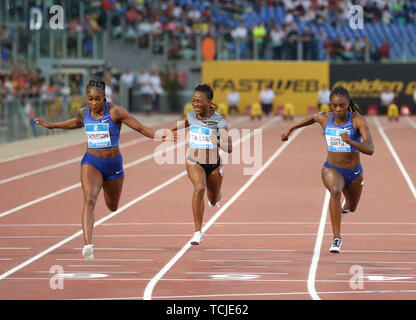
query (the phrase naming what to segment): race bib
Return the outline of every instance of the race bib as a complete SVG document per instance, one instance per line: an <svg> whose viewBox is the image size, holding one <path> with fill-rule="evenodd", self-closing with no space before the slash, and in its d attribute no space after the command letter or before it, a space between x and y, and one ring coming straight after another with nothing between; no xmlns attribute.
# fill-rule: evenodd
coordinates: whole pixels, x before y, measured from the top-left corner
<svg viewBox="0 0 416 320"><path fill-rule="evenodd" d="M109 130L109 124L107 123L99 123L95 124L86 124L84 128L85 131L87 135L88 141L88 147L91 148L102 148L111 147L111 142Z"/></svg>
<svg viewBox="0 0 416 320"><path fill-rule="evenodd" d="M197 126L191 126L190 129L190 141L189 145L191 148L198 149L213 149L217 147L217 146L212 144L209 137L211 135L212 131L211 129Z"/></svg>
<svg viewBox="0 0 416 320"><path fill-rule="evenodd" d="M348 133L349 136L350 134L350 130L339 129L333 128L327 128L325 134L326 140L328 147L328 151L337 152L351 152L351 146L343 141L341 135L343 133Z"/></svg>

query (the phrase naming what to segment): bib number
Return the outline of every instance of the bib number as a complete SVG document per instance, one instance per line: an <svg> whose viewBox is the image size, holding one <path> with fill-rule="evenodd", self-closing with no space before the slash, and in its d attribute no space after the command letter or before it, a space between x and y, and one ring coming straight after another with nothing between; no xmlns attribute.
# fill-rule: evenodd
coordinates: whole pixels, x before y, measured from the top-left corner
<svg viewBox="0 0 416 320"><path fill-rule="evenodd" d="M216 145L213 145L210 139L210 134L211 136L212 131L211 129L197 126L191 126L190 129L190 141L189 145L191 148L198 149L212 149L216 148Z"/></svg>
<svg viewBox="0 0 416 320"><path fill-rule="evenodd" d="M109 124L107 123L102 123L98 124L86 124L84 128L85 131L87 135L88 141L88 147L91 148L102 148L111 147L111 142L109 130Z"/></svg>
<svg viewBox="0 0 416 320"><path fill-rule="evenodd" d="M331 128L327 128L325 134L326 140L328 147L328 151L337 152L351 152L351 146L343 141L341 135L343 133L347 133L348 135L350 134L350 130L339 129Z"/></svg>

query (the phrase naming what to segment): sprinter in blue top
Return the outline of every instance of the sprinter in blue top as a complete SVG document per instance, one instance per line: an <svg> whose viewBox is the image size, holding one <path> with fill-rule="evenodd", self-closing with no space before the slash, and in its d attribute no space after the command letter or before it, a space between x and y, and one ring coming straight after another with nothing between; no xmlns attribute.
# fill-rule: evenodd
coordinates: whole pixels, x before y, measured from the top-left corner
<svg viewBox="0 0 416 320"><path fill-rule="evenodd" d="M94 221L94 209L100 190L103 189L105 201L109 210L116 211L118 207L124 178L124 173L121 154L119 148L119 140L120 130L123 123L147 137L158 140L165 140L169 133L168 129L161 129L156 132L140 123L123 108L112 103L107 102L105 98L105 83L101 81L91 80L86 87L87 106L79 110L75 118L62 122L50 123L41 119L35 119L35 122L49 129L57 128L70 130L84 127L88 140L87 150L81 162L81 181L84 198L84 206L82 214L82 221L84 241L84 247L82 253L85 259L89 260L94 258L93 252L92 236Z"/></svg>
<svg viewBox="0 0 416 320"><path fill-rule="evenodd" d="M341 217L349 212L355 211L360 198L363 186L363 170L360 161L360 152L368 155L372 155L374 151L371 135L365 119L361 114L360 110L356 104L352 101L347 90L340 86L334 88L331 92L330 96L331 112L323 112L307 117L283 132L281 136L282 141L286 141L291 133L296 129L316 123L320 124L324 131L328 152L327 160L323 166L322 171L322 178L325 186L331 194L329 206L334 239L330 248L330 252L335 253L339 253L342 245L341 234ZM341 206L341 194L344 193L344 202Z"/></svg>

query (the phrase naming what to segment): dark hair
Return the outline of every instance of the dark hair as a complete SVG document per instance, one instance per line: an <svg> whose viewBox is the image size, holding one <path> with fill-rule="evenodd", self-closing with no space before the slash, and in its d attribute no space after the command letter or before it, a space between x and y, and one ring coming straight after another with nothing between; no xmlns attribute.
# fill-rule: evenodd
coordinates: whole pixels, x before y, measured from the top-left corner
<svg viewBox="0 0 416 320"><path fill-rule="evenodd" d="M204 93L208 99L208 100L212 100L214 96L214 93L212 87L208 84L200 84L198 83L195 87L194 91L196 92L196 91ZM219 107L218 106L212 102L211 103L211 108L215 110Z"/></svg>
<svg viewBox="0 0 416 320"><path fill-rule="evenodd" d="M330 94L330 100L334 94L340 96L345 97L350 101L349 105L348 110L352 112L357 112L362 115L363 114L357 104L355 104L351 98L350 99L349 92L345 88L341 86L338 86L333 88Z"/></svg>
<svg viewBox="0 0 416 320"><path fill-rule="evenodd" d="M104 95L105 95L105 82L100 80L90 80L87 85L86 89L87 91L91 88L93 87L101 89Z"/></svg>

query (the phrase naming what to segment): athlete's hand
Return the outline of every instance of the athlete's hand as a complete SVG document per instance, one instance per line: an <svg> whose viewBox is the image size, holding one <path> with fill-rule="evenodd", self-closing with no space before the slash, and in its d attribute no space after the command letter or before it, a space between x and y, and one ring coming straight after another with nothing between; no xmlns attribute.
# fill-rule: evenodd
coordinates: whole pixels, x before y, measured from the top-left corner
<svg viewBox="0 0 416 320"><path fill-rule="evenodd" d="M157 130L155 135L155 139L158 139L158 136L161 136L161 140L164 141L171 141L176 142L177 140L177 133L176 131L172 131L168 129L161 129Z"/></svg>
<svg viewBox="0 0 416 320"><path fill-rule="evenodd" d="M341 133L342 140L346 143L349 144L351 143L350 138L348 134L349 133L343 132L345 133Z"/></svg>
<svg viewBox="0 0 416 320"><path fill-rule="evenodd" d="M209 136L209 138L211 143L215 146L218 144L218 139L216 135L212 134Z"/></svg>
<svg viewBox="0 0 416 320"><path fill-rule="evenodd" d="M288 129L281 134L281 140L283 141L287 141L290 134L291 134L291 130L290 128Z"/></svg>
<svg viewBox="0 0 416 320"><path fill-rule="evenodd" d="M34 119L35 123L36 123L48 129L52 129L52 127L50 123L41 119L37 118Z"/></svg>

